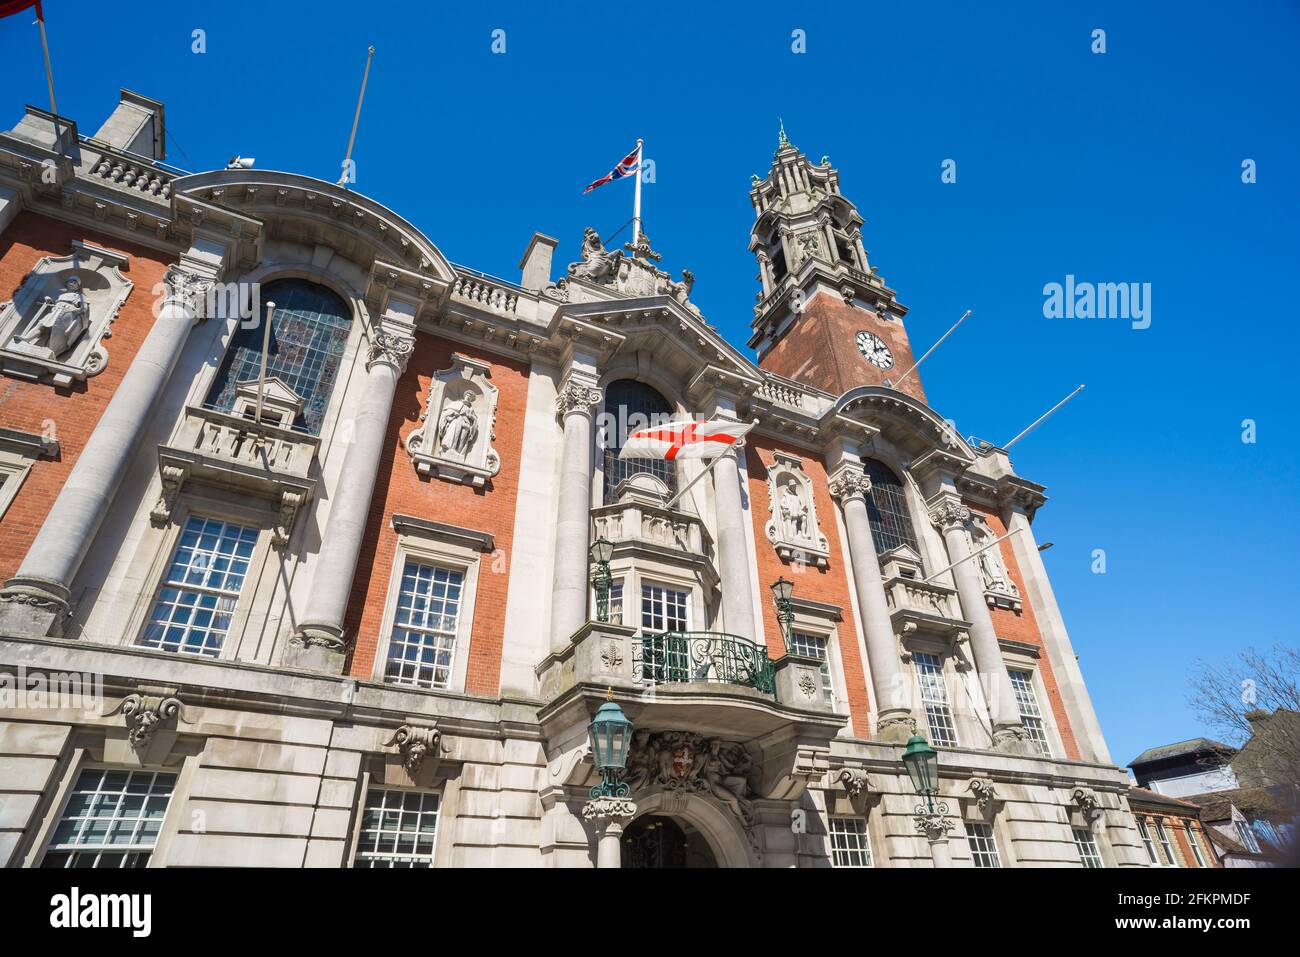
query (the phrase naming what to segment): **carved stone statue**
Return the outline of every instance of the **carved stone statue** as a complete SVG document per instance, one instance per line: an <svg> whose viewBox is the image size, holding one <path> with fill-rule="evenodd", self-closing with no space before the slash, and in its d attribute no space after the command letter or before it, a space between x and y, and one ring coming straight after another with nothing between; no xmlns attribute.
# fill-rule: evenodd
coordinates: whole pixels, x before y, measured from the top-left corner
<svg viewBox="0 0 1300 957"><path fill-rule="evenodd" d="M80 278L74 274L66 280L64 291L55 300L45 296L43 305L30 325L17 339L22 342L47 348L54 357L60 357L69 351L89 326L89 307L82 292Z"/></svg>
<svg viewBox="0 0 1300 957"><path fill-rule="evenodd" d="M569 266L568 272L570 276L598 283L612 282L616 277L619 265L623 257L622 252L611 252L606 250L597 232L591 226L584 229L584 238L581 251L582 261Z"/></svg>
<svg viewBox="0 0 1300 957"><path fill-rule="evenodd" d="M463 459L467 458L473 448L479 433L478 417L473 407L473 403L476 396L474 392L467 390L463 395L462 399L448 403L444 408L439 418L438 429L439 450L444 454L454 454Z"/></svg>
<svg viewBox="0 0 1300 957"><path fill-rule="evenodd" d="M791 539L800 540L808 538L808 506L802 499L797 482L792 479L785 484L780 496L779 511L784 527L786 536Z"/></svg>
<svg viewBox="0 0 1300 957"><path fill-rule="evenodd" d="M747 750L740 744L727 744L715 739L710 743L703 769L703 776L712 795L727 805L746 827L751 826L754 820L753 806L748 796L752 793L750 778L754 763Z"/></svg>

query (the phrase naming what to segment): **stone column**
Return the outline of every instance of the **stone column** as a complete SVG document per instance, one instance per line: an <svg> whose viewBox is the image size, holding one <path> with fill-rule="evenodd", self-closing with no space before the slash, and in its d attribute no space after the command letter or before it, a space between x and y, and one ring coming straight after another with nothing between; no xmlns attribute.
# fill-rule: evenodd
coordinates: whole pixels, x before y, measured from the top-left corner
<svg viewBox="0 0 1300 957"><path fill-rule="evenodd" d="M728 632L749 640L760 641L754 621L750 566L746 543L749 532L743 507L740 487L741 475L738 463L739 449L733 448L724 453L712 468L716 510L718 555L725 625Z"/></svg>
<svg viewBox="0 0 1300 957"><path fill-rule="evenodd" d="M1111 758L1050 582L1043 560L1031 528L1030 518L1021 506L1012 506L1002 512L1007 531L1014 533L1009 540L1027 592L1027 596L1042 634L1049 662L1083 759L1102 764L1112 764Z"/></svg>
<svg viewBox="0 0 1300 957"><path fill-rule="evenodd" d="M16 574L0 593L0 631L29 636L60 636L68 612L73 580L119 488L140 439L158 405L198 314L199 298L210 284L211 278L174 266L164 279L167 293L154 323L91 434Z"/></svg>
<svg viewBox="0 0 1300 957"><path fill-rule="evenodd" d="M983 582L975 562L970 559L972 551L966 528L971 512L955 498L944 498L931 507L930 519L943 535L947 549L964 616L971 622L971 645L993 728L993 745L995 750L1024 754L1033 753L1027 741L1006 667L985 599Z"/></svg>
<svg viewBox="0 0 1300 957"><path fill-rule="evenodd" d="M853 464L841 468L830 480L829 489L841 508L849 544L849 559L853 568L856 590L866 644L877 715L877 738L894 743L906 743L914 727L909 680L904 674L871 530L864 496L872 489L869 477Z"/></svg>
<svg viewBox="0 0 1300 957"><path fill-rule="evenodd" d="M636 815L637 807L633 802L624 798L612 798L604 797L590 800L582 808L582 816L596 827L598 836L597 853L597 868L621 868L621 836L626 825Z"/></svg>
<svg viewBox="0 0 1300 957"><path fill-rule="evenodd" d="M340 673L345 659L344 621L389 423L397 382L405 369L415 342L408 331L379 329L370 344L360 405L353 421L353 433L334 492L332 506L315 566L304 616L285 653L284 665Z"/></svg>
<svg viewBox="0 0 1300 957"><path fill-rule="evenodd" d="M570 376L556 397L556 409L562 420L564 433L558 503L551 616L551 649L565 649L571 637L588 619L588 583L593 434L594 415L603 395L591 380Z"/></svg>

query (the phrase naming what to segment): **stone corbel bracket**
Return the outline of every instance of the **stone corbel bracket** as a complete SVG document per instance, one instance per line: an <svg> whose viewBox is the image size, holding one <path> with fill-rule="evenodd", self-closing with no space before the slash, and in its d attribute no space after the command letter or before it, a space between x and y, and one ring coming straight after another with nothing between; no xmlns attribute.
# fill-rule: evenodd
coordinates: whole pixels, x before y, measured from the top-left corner
<svg viewBox="0 0 1300 957"><path fill-rule="evenodd" d="M832 771L834 778L845 791L852 807L857 811L861 813L872 794L876 793L876 789L868 773L864 768L846 766Z"/></svg>
<svg viewBox="0 0 1300 957"><path fill-rule="evenodd" d="M156 731L169 722L184 719L182 702L175 696L135 693L125 696L118 706L104 716L109 717L120 712L125 716L129 743L138 751L147 747Z"/></svg>
<svg viewBox="0 0 1300 957"><path fill-rule="evenodd" d="M424 765L427 757L433 756L431 767L435 773L442 755L449 750L442 740L442 732L435 727L406 724L398 728L384 746L395 747L402 757L403 765L413 779Z"/></svg>
<svg viewBox="0 0 1300 957"><path fill-rule="evenodd" d="M997 795L995 785L990 779L973 776L968 783L967 790L973 795L976 805L982 813L1001 800Z"/></svg>
<svg viewBox="0 0 1300 957"><path fill-rule="evenodd" d="M1085 787L1080 786L1072 789L1070 793L1070 802L1079 809L1085 820L1091 823L1102 812L1103 808L1099 797L1093 790Z"/></svg>

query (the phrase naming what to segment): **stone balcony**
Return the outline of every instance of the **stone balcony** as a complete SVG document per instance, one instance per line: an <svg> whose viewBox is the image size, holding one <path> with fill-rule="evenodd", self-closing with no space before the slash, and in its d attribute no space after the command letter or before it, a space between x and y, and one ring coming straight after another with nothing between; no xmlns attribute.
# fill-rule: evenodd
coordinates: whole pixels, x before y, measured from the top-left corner
<svg viewBox="0 0 1300 957"><path fill-rule="evenodd" d="M244 417L247 410L237 403L235 412L189 406L168 444L158 447L162 494L150 516L157 525L170 522L172 507L183 486L198 483L270 500L277 513L272 540L278 545L287 544L298 512L312 495L317 482L312 473L321 439L284 425ZM278 410L268 401L265 412L273 416ZM275 420L279 422L292 422L292 414Z"/></svg>
<svg viewBox="0 0 1300 957"><path fill-rule="evenodd" d="M895 633L901 635L910 634L919 630L954 639L969 630L971 623L963 619L956 589L940 583L925 581L919 556L905 545L881 555L884 587Z"/></svg>
<svg viewBox="0 0 1300 957"><path fill-rule="evenodd" d="M678 566L694 568L706 588L716 587L717 580L715 548L712 538L700 518L692 513L665 507L669 489L659 480L650 474L638 473L621 483L616 491L618 502L591 509L592 539L604 538L614 544L616 556L635 553L668 561Z"/></svg>

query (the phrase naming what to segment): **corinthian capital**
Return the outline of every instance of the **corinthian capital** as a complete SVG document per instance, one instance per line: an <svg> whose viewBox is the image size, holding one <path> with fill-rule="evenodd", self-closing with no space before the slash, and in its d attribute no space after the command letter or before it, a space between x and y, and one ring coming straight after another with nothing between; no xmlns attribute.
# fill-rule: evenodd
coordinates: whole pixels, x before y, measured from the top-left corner
<svg viewBox="0 0 1300 957"><path fill-rule="evenodd" d="M947 500L931 508L929 516L931 521L942 533L954 528L962 528L970 519L970 510L957 501Z"/></svg>
<svg viewBox="0 0 1300 957"><path fill-rule="evenodd" d="M870 479L865 473L849 467L845 467L836 472L829 480L828 486L831 496L841 503L847 497L858 495L865 495L870 492L872 487Z"/></svg>
<svg viewBox="0 0 1300 957"><path fill-rule="evenodd" d="M213 281L179 265L173 265L168 268L164 278L165 297L164 302L173 302L179 305L192 316L200 316L209 292L214 285Z"/></svg>
<svg viewBox="0 0 1300 957"><path fill-rule="evenodd" d="M603 398L601 390L593 386L571 379L562 387L555 400L557 414L562 417L571 412L578 412L591 416Z"/></svg>
<svg viewBox="0 0 1300 957"><path fill-rule="evenodd" d="M376 332L370 343L366 366L368 371L377 361L392 365L400 374L404 372L414 346L414 338L408 335L380 330Z"/></svg>

